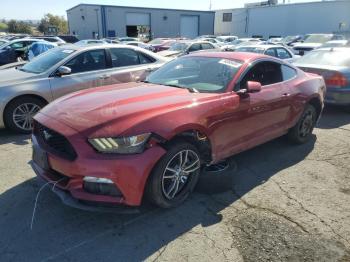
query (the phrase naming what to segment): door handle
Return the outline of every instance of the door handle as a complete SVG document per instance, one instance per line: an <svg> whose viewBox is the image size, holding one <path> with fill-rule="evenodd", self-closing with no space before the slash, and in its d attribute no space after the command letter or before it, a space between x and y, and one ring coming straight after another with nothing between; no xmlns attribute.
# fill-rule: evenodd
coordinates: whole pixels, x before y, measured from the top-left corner
<svg viewBox="0 0 350 262"><path fill-rule="evenodd" d="M285 93L281 96L285 97L289 97L291 95L289 93Z"/></svg>
<svg viewBox="0 0 350 262"><path fill-rule="evenodd" d="M98 78L102 79L106 79L110 78L110 75L103 75Z"/></svg>

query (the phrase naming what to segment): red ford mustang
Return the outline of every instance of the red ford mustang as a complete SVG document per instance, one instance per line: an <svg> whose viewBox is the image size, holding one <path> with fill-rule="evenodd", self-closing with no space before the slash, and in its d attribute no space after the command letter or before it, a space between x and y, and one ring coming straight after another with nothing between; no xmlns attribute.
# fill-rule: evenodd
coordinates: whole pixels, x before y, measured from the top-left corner
<svg viewBox="0 0 350 262"><path fill-rule="evenodd" d="M39 177L56 184L54 191L67 203L78 207L107 205L118 206L140 206L144 195L159 207L167 208L176 206L185 200L194 188L199 177L201 166L216 163L230 156L286 134L295 143L305 143L310 137L316 122L322 112L325 87L322 77L304 72L289 64L277 59L257 54L243 53L204 52L182 57L170 62L151 74L145 82L114 85L77 92L57 100L46 107L35 116L33 138L33 168Z"/></svg>

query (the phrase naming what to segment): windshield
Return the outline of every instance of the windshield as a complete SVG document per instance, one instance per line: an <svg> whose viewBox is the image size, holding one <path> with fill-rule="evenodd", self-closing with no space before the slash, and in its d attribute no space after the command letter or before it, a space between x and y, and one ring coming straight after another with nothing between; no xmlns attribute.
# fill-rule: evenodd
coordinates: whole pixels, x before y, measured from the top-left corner
<svg viewBox="0 0 350 262"><path fill-rule="evenodd" d="M149 75L146 81L151 83L188 89L195 92L201 92L216 93L225 91L229 83L233 78L241 67L243 62L236 60L231 60L220 58L198 57L182 57L168 63L153 73Z"/></svg>
<svg viewBox="0 0 350 262"><path fill-rule="evenodd" d="M153 45L159 45L164 43L166 41L162 39L155 39L149 42L148 43L148 44Z"/></svg>
<svg viewBox="0 0 350 262"><path fill-rule="evenodd" d="M75 50L73 49L67 49L55 48L51 50L50 50L34 59L33 61L28 63L19 69L20 70L25 72L34 73L38 74L46 71L56 64L75 52Z"/></svg>
<svg viewBox="0 0 350 262"><path fill-rule="evenodd" d="M304 41L304 43L324 43L330 41L332 39L332 35L325 35L319 34L321 35L308 35Z"/></svg>
<svg viewBox="0 0 350 262"><path fill-rule="evenodd" d="M322 50L317 50L313 51L298 59L296 62L299 65L306 64L315 65L336 66L343 66L350 67L350 53L347 48L343 50L336 51Z"/></svg>
<svg viewBox="0 0 350 262"><path fill-rule="evenodd" d="M170 46L169 51L182 51L186 50L186 49L188 46L188 44L184 43L174 43Z"/></svg>
<svg viewBox="0 0 350 262"><path fill-rule="evenodd" d="M243 42L242 40L238 39L237 39L233 41L228 43L228 44L233 45L237 45Z"/></svg>
<svg viewBox="0 0 350 262"><path fill-rule="evenodd" d="M238 52L246 52L261 53L261 54L264 53L264 49L255 47L240 47L235 50Z"/></svg>

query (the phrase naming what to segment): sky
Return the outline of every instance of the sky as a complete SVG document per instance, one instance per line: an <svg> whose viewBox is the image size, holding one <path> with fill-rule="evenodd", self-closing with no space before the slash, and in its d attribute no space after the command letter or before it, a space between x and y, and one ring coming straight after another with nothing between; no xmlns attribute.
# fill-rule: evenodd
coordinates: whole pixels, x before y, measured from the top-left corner
<svg viewBox="0 0 350 262"><path fill-rule="evenodd" d="M51 13L57 15L66 16L66 10L80 3L101 4L114 5L147 7L168 8L181 9L204 10L208 10L210 5L210 0L134 0L60 0L56 1L44 0L19 0L13 1L5 0L1 0L0 15L0 19L13 19L28 20L26 19L38 20L42 18L45 13ZM261 0L212 0L212 9L238 8L243 7L245 3L263 1ZM313 0L286 0L286 3L288 3L312 1ZM278 1L282 3L282 0Z"/></svg>

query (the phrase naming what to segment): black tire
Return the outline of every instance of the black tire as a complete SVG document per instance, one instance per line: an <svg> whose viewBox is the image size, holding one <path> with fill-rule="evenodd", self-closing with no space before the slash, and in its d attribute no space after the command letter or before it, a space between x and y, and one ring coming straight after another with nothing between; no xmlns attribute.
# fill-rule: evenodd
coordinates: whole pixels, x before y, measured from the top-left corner
<svg viewBox="0 0 350 262"><path fill-rule="evenodd" d="M17 133L25 134L29 134L32 132L31 128L21 128L19 124L14 121L14 117L15 111L18 107L25 105L34 105L38 107L38 109L39 109L43 108L46 104L44 101L38 98L29 96L24 96L16 99L10 102L6 107L4 113L4 118L5 126L11 130ZM35 109L35 113L31 114L33 115L38 111L36 110Z"/></svg>
<svg viewBox="0 0 350 262"><path fill-rule="evenodd" d="M146 188L146 196L149 201L154 204L162 208L172 208L178 206L186 200L194 189L199 179L201 162L200 155L198 149L192 144L182 140L177 140L167 146L168 150L166 154L162 157L153 170L149 178ZM174 158L183 151L188 151L197 155L199 162L199 168L188 176L186 181L179 192L171 199L167 198L163 190L163 175L166 175L165 170Z"/></svg>
<svg viewBox="0 0 350 262"><path fill-rule="evenodd" d="M291 142L297 144L303 144L309 141L312 135L312 133L317 121L317 113L316 109L313 105L309 104L307 104L299 120L295 126L289 130L288 137Z"/></svg>

